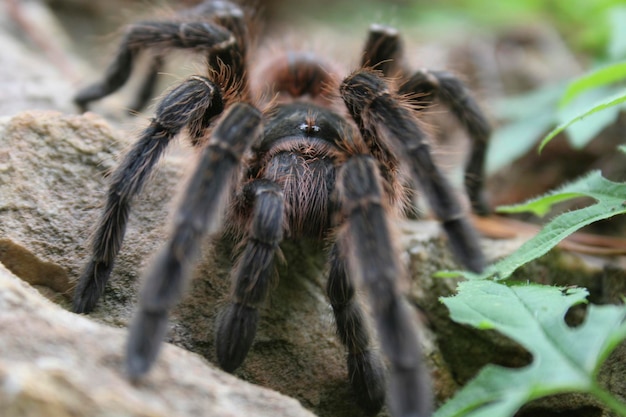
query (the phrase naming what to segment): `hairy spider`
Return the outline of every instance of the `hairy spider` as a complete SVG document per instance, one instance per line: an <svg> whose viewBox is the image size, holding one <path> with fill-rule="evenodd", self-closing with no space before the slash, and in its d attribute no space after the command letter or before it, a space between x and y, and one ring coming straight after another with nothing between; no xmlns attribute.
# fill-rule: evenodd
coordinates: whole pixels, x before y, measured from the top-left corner
<svg viewBox="0 0 626 417"><path fill-rule="evenodd" d="M474 232L451 186L431 157L428 141L417 120L422 106L438 99L459 119L473 141L464 183L475 211L486 209L481 197L483 161L490 128L474 100L460 81L447 72L411 71L402 61L402 42L395 28L372 25L362 53L360 68L344 78L313 54L288 51L277 55L250 81L247 76L262 66L251 63L247 15L239 5L224 1L207 1L173 21L151 21L131 24L102 82L82 90L75 99L81 107L118 89L128 78L137 53L154 48L161 63L165 48L181 48L206 54L208 66L207 76L194 75L169 91L159 103L154 117L112 175L106 202L91 244L91 256L77 284L73 307L76 312L90 312L102 294L123 240L132 198L140 191L170 141L185 128L192 143L202 151L177 210L172 232L149 269L129 336L126 366L131 379L143 376L154 362L166 330L168 312L178 302L203 238L230 232L239 239L241 251L231 272L232 292L229 304L219 316L215 333L218 364L226 371L234 371L245 359L257 330L258 309L266 299L282 241L310 238L328 242L329 267L327 293L334 312L338 336L345 347L350 381L362 407L371 415L381 410L387 390L393 416L426 416L432 412L430 385L422 363L416 328L397 284L403 272L390 230L393 220L408 213L417 183L443 225L454 255L470 270L480 271L485 263ZM354 295L357 287L368 293L375 329L390 369L373 348L364 310Z"/></svg>

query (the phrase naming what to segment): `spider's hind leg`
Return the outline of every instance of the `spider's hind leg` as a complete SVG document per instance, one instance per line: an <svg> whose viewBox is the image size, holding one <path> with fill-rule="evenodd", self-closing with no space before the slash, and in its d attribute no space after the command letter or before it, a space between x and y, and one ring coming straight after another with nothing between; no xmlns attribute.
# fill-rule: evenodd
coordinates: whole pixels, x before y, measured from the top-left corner
<svg viewBox="0 0 626 417"><path fill-rule="evenodd" d="M158 55L169 49L182 49L201 52L210 58L234 55L239 56L245 53L241 50L243 43L239 38L245 31L245 23L243 13L239 8L228 2L224 1L209 4L229 5L229 7L209 7L205 5L203 9L198 9L194 15L189 12L182 21L145 21L129 25L126 30L113 60L108 67L102 80L84 88L75 95L74 102L81 111L86 111L90 103L108 96L122 87L129 79L137 58L142 51L150 49L154 51L156 58L152 61L148 76L141 88L135 103L131 106L131 110L137 110L147 103L146 95L152 92L156 78L162 64ZM233 68L233 77L243 72L243 68ZM230 86L222 85L227 90Z"/></svg>
<svg viewBox="0 0 626 417"><path fill-rule="evenodd" d="M394 28L378 25L370 26L368 37L364 47L361 68L371 68L380 72L386 77L394 77L399 75L403 81L399 85L397 93L402 96L408 97L410 102L415 105L414 109L425 108L435 100L439 100L444 106L448 107L469 135L472 142L471 153L465 168L465 187L474 211L479 214L487 214L489 210L488 204L483 194L484 182L484 169L486 153L491 130L491 126L477 102L463 82L449 72L439 71L420 70L413 73L407 70L403 61L403 49L402 40L398 31Z"/></svg>
<svg viewBox="0 0 626 417"><path fill-rule="evenodd" d="M258 318L258 308L266 298L269 287L275 272L274 258L283 237L284 202L282 188L272 180L258 179L247 184L244 188L242 198L253 205L252 216L244 248L232 273L233 290L230 302L219 315L215 336L218 361L222 369L231 372L240 366L252 345L256 333Z"/></svg>
<svg viewBox="0 0 626 417"><path fill-rule="evenodd" d="M381 72L384 76L389 77L395 75L401 68L401 62L403 55L403 47L399 32L395 28L376 24L371 26L369 30L368 37L364 46L361 62L361 67L366 68L372 68Z"/></svg>
<svg viewBox="0 0 626 417"><path fill-rule="evenodd" d="M243 154L260 133L261 113L250 105L239 103L229 108L228 112L216 127L210 141L204 151L184 194L176 214L173 230L168 241L154 261L147 274L140 298L140 307L132 322L127 349L127 370L131 378L135 379L147 372L157 355L166 330L168 312L179 300L201 244L201 240L206 234L216 230L219 226L230 187L239 171L240 162Z"/></svg>
<svg viewBox="0 0 626 417"><path fill-rule="evenodd" d="M483 215L489 213L489 207L484 194L484 167L488 143L491 132L491 127L484 113L466 86L456 76L444 71L431 71L423 69L416 72L405 80L398 89L399 94L407 96L416 104L416 108L425 107L436 99L449 108L469 135L472 142L470 156L465 167L464 184L473 209L478 214Z"/></svg>
<svg viewBox="0 0 626 417"><path fill-rule="evenodd" d="M148 70L141 85L133 103L129 107L128 112L130 115L141 112L146 106L150 100L154 95L159 73L162 71L164 64L164 59L162 55L158 54L150 58L151 60Z"/></svg>

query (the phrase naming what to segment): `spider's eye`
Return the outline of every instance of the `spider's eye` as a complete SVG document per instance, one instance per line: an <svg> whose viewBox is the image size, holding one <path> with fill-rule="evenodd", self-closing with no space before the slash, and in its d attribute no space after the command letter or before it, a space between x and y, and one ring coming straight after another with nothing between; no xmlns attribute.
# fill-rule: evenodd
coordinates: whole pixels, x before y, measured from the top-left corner
<svg viewBox="0 0 626 417"><path fill-rule="evenodd" d="M314 124L308 123L301 123L298 128L303 132L307 133L305 134L319 133L321 129L320 127Z"/></svg>

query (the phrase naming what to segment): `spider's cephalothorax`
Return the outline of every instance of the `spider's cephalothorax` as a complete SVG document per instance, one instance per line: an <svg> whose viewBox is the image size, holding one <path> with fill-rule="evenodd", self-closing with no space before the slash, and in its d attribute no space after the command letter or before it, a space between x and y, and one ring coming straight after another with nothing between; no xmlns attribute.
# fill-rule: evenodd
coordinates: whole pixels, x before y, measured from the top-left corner
<svg viewBox="0 0 626 417"><path fill-rule="evenodd" d="M241 251L231 273L233 288L230 302L220 314L216 329L217 358L221 367L231 372L243 362L256 334L259 307L265 300L281 242L287 239L313 238L329 242L328 296L334 312L339 337L346 348L350 380L363 408L373 414L383 406L386 390L393 416L427 416L433 410L427 372L423 369L416 329L396 283L403 272L390 231L391 220L404 214L410 205L414 185L419 185L445 229L454 254L469 270L480 271L485 263L474 232L456 196L430 155L428 142L417 121L420 108L436 99L448 106L468 132L473 144L464 179L469 198L475 211L487 210L482 198L482 168L490 127L463 84L446 72L411 71L403 65L399 35L394 29L373 25L363 51L360 68L343 79L311 54L287 52L275 58L264 73L249 81L247 17L237 5L223 1L203 3L174 21L131 24L103 81L80 92L75 100L81 107L118 89L128 78L135 56L144 49L156 49L160 64L163 48L189 49L207 54L208 75L191 77L167 93L157 106L155 116L112 175L106 204L92 241L90 258L77 285L74 301L75 312L90 312L102 294L123 239L131 203L171 140L185 128L192 143L201 149L200 158L179 205L169 239L149 269L128 342L127 369L132 379L145 374L155 359L166 328L168 312L178 300L203 238L208 234L231 232L241 240ZM375 327L389 370L372 346L363 310L354 295L358 285L368 294ZM149 80L140 96L150 95L152 87Z"/></svg>

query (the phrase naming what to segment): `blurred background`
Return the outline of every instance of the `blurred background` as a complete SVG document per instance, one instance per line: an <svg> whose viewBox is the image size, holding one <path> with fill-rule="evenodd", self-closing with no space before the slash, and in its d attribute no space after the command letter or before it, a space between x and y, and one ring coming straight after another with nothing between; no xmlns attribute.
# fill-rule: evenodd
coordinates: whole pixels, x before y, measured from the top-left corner
<svg viewBox="0 0 626 417"><path fill-rule="evenodd" d="M538 155L537 142L552 128L592 104L624 89L623 76L612 83L588 90L565 106L559 104L569 83L589 71L626 60L626 0L442 0L438 1L414 0L361 1L355 0L251 0L247 3L257 11L260 36L264 39L303 48L312 48L340 62L347 71L358 64L360 49L370 24L379 23L398 27L404 35L407 61L416 68L448 69L467 82L486 111L495 128L488 160L489 196L492 206L516 203L543 193L594 169L601 169L605 177L615 180L626 180L626 159L616 146L623 144L626 131L622 107L616 106L587 118L559 135ZM71 97L78 88L98 79L111 58L125 24L142 18L166 18L173 10L198 3L191 0L169 1L131 0L4 0L3 36L20 45L0 49L0 115L35 108L52 108L64 111L77 111L71 104ZM458 166L468 140L454 123L446 123L447 114L435 106L428 121L441 147L442 158L449 167ZM162 78L162 89L180 80L187 73L202 70L198 63L178 53ZM114 121L127 120L123 110L134 87L130 86L93 109ZM601 222L593 227L597 232L624 236L626 228L613 222ZM17 53L31 54L41 60L34 70L21 69L24 63L12 55ZM63 82L45 84L51 70L59 74Z"/></svg>

